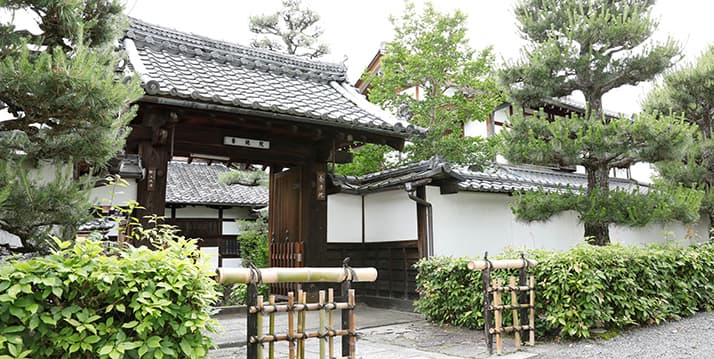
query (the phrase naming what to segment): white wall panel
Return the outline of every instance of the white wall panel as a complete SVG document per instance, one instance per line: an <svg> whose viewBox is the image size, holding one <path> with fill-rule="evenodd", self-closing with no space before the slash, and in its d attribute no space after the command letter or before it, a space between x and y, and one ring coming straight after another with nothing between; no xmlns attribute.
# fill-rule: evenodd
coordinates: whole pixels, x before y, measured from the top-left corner
<svg viewBox="0 0 714 359"><path fill-rule="evenodd" d="M337 193L328 196L327 213L327 241L330 243L353 243L362 241L362 197L359 195L353 195Z"/></svg>
<svg viewBox="0 0 714 359"><path fill-rule="evenodd" d="M202 257L210 266L211 270L215 270L218 266L218 262L219 254L218 247L201 247L200 249L202 253Z"/></svg>
<svg viewBox="0 0 714 359"><path fill-rule="evenodd" d="M552 217L549 221L528 223L517 221L510 209L512 198L506 194L494 193L462 192L449 195L440 195L437 187L427 187L427 199L434 206L434 246L436 255L457 256L482 256L486 250L491 255L498 254L506 248L539 248L561 250L566 250L584 241L584 229L575 212L569 211ZM670 242L685 245L701 242L708 239L708 222L704 220L699 223L688 225L675 222L666 225L654 224L641 228L634 228L610 225L611 240L615 243L635 245Z"/></svg>
<svg viewBox="0 0 714 359"><path fill-rule="evenodd" d="M188 206L183 208L176 208L176 218L211 218L218 219L218 209L209 208L204 206Z"/></svg>
<svg viewBox="0 0 714 359"><path fill-rule="evenodd" d="M407 192L400 190L395 190L391 191L383 192L365 195L364 205L365 207L365 242L373 242L417 240L417 226L416 203L407 197Z"/></svg>
<svg viewBox="0 0 714 359"><path fill-rule="evenodd" d="M235 235L239 234L239 230L238 223L234 220L228 221L224 220L222 223L222 235Z"/></svg>

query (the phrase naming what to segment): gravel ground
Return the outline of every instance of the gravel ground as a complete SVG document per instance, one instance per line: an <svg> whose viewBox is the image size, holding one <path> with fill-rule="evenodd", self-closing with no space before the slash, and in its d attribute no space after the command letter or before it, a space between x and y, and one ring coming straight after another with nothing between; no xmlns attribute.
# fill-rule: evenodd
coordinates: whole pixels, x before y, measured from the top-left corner
<svg viewBox="0 0 714 359"><path fill-rule="evenodd" d="M598 358L624 358L628 359L647 358L714 358L714 346L711 338L707 333L714 329L714 313L700 313L688 318L655 326L651 326L629 330L609 340L583 340L575 342L551 343L539 343L533 348L528 348L529 352L538 353L537 358L559 359Z"/></svg>

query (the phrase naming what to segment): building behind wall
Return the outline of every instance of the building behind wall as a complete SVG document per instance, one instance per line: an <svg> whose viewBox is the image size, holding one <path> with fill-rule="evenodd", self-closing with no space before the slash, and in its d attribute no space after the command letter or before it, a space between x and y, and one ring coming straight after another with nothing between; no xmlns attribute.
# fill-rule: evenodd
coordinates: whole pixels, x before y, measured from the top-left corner
<svg viewBox="0 0 714 359"><path fill-rule="evenodd" d="M411 266L419 259L427 256L429 247L433 248L433 256L482 257L485 252L495 256L508 248L535 248L565 250L583 242L584 229L575 212L569 211L561 213L544 222L525 223L517 220L510 207L513 193L539 189L557 191L567 187L580 188L586 185L587 177L583 174L565 172L545 167L496 164L482 171L471 171L465 168L457 169L435 156L430 160L360 177L333 176L333 181L340 191L328 196L328 253L336 258L348 253L361 265L377 266L381 273L376 284L365 288L370 295L402 299L415 299L415 272ZM638 229L610 224L610 234L613 243L636 245L640 244L673 242L684 245L705 241L709 238L707 218L702 218L698 223L689 224L675 222L664 224L658 222ZM610 178L611 188L646 191L648 187L632 179ZM423 205L408 196L406 183L417 188L415 194L432 207L433 238L429 238L428 227L429 218Z"/></svg>
<svg viewBox="0 0 714 359"><path fill-rule="evenodd" d="M181 234L189 238L200 238L199 243L201 250L208 254L213 267L223 266L228 267L241 266L240 245L238 240L239 230L237 220L254 220L257 216L256 210L266 207L268 202L268 188L260 186L249 186L237 184L224 184L219 181L219 176L231 170L221 163L195 162L189 163L185 160L168 162L166 205L164 216L166 223L175 225L181 230ZM136 180L128 179L128 186L104 186L95 188L91 194L95 203L107 207L113 205L124 206L131 200L136 200ZM109 231L110 236L116 236L116 227Z"/></svg>

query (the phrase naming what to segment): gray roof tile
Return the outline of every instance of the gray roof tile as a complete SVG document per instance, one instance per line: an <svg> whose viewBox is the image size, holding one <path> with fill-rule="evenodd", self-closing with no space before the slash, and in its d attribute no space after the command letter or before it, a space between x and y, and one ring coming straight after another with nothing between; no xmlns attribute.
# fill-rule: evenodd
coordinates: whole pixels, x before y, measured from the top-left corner
<svg viewBox="0 0 714 359"><path fill-rule="evenodd" d="M226 185L219 182L217 177L222 173L230 171L227 167L221 164L208 165L203 163L193 163L189 164L185 162L171 161L168 165L168 170L166 196L166 203L183 204L212 205L243 206L260 207L268 205L268 189L262 186Z"/></svg>
<svg viewBox="0 0 714 359"><path fill-rule="evenodd" d="M300 119L317 120L336 127L350 127L402 137L424 131L407 123L400 122L390 115L372 109L365 99L346 83L346 70L343 65L330 64L214 40L153 25L131 18L130 26L125 35L125 42L132 66L141 75L144 88L147 94L184 99L287 115ZM134 46L126 45L129 40Z"/></svg>
<svg viewBox="0 0 714 359"><path fill-rule="evenodd" d="M509 193L542 189L549 191L560 191L569 187L575 190L583 188L587 185L587 177L583 174L563 172L544 167L534 166L493 164L489 167L481 171L473 171L466 169L454 169L440 157L434 157L428 160L358 177L332 175L333 184L340 186L345 193L364 193L392 189L401 187L408 182L416 182L429 179L450 177L458 183L459 189L464 191ZM641 191L647 191L648 187L640 184L636 181L614 178L610 178L610 188L637 189Z"/></svg>

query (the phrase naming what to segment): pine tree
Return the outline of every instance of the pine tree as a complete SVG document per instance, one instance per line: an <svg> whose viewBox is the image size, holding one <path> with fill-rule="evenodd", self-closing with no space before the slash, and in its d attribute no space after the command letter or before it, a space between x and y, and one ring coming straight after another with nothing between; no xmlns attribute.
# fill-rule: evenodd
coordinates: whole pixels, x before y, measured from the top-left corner
<svg viewBox="0 0 714 359"><path fill-rule="evenodd" d="M710 229L714 223L714 141L712 134L714 123L714 61L714 46L710 46L697 60L696 63L686 65L665 75L661 84L648 94L643 107L648 112L667 115L671 113L683 115L687 121L697 126L698 134L689 154L681 161L672 161L659 163L657 167L663 179L674 184L679 183L684 185L702 189L706 193L702 202L702 211L710 219Z"/></svg>
<svg viewBox="0 0 714 359"><path fill-rule="evenodd" d="M688 142L689 129L676 119L666 119L645 115L631 119L606 117L603 112L602 98L605 93L624 85L634 85L650 79L670 67L679 56L679 46L671 40L659 44L649 40L657 25L650 15L654 0L613 1L609 0L521 0L514 8L522 37L530 43L523 51L523 59L500 71L500 78L515 103L532 106L545 97L562 97L579 90L584 95L587 109L584 116L550 123L541 118L526 119L516 115L512 120L512 130L506 133L505 155L510 161L543 164L582 165L587 172L588 182L585 195L593 207L605 210L611 201L628 196L611 195L609 183L609 173L612 168L624 168L641 161L651 162L681 157ZM603 245L610 242L608 224L619 217L584 216L583 206L567 208L561 203L553 208L579 210L585 229L585 235L595 244ZM643 222L632 221L620 217L626 225ZM557 202L558 195L546 197ZM625 203L614 208L627 208Z"/></svg>
<svg viewBox="0 0 714 359"><path fill-rule="evenodd" d="M480 51L470 49L466 35L466 15L459 10L451 14L438 12L431 3L426 3L423 12L418 14L413 3L407 3L405 11L400 18L391 17L396 39L385 44L385 54L381 60L381 74L367 73L364 78L370 83L369 99L414 124L429 129L425 138L415 138L404 148L408 161L419 161L438 155L455 164L481 165L493 155L483 137L464 137L463 126L466 122L486 120L493 109L502 102L501 94L497 89L493 75L494 57L490 47Z"/></svg>
<svg viewBox="0 0 714 359"><path fill-rule="evenodd" d="M119 0L49 1L5 0L0 3L3 11L12 14L19 12L31 13L42 33L33 34L24 29L17 29L10 20L0 25L0 102L7 111L0 123L0 188L10 189L7 198L0 205L0 229L20 236L24 251L42 250L50 232L71 238L75 227L89 215L88 191L97 179L92 174L105 167L107 162L122 149L128 130L127 124L134 117L134 110L128 106L142 94L137 80L127 77L116 67L121 65L121 58L115 50L116 40L124 23L121 4Z"/></svg>
<svg viewBox="0 0 714 359"><path fill-rule="evenodd" d="M329 48L326 44L317 42L324 31L316 25L321 18L315 11L302 7L301 0L282 0L283 9L270 15L263 15L251 16L249 26L251 32L258 34L267 35L253 40L251 46L259 48L265 48L271 50L314 59L329 53Z"/></svg>

